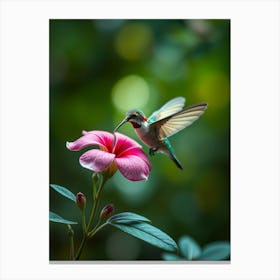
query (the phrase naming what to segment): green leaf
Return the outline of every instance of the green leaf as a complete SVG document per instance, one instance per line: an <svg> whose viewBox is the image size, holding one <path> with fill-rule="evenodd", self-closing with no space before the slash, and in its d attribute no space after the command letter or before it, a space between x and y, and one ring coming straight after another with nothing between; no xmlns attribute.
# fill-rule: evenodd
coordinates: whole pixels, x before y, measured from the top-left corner
<svg viewBox="0 0 280 280"><path fill-rule="evenodd" d="M77 222L72 222L74 221L67 220L54 213L50 211L49 214L49 220L53 222L61 223L66 224L77 224Z"/></svg>
<svg viewBox="0 0 280 280"><path fill-rule="evenodd" d="M187 260L191 260L196 259L201 255L201 249L197 242L189 236L183 236L179 239L178 243L180 250L182 254Z"/></svg>
<svg viewBox="0 0 280 280"><path fill-rule="evenodd" d="M178 256L179 255L177 255L170 253L163 253L162 255L162 259L168 261L185 261L187 260L183 258Z"/></svg>
<svg viewBox="0 0 280 280"><path fill-rule="evenodd" d="M221 242L214 242L209 244L205 246L200 257L199 256L199 260L222 260L227 259L230 255L230 244L229 242L225 242L219 241Z"/></svg>
<svg viewBox="0 0 280 280"><path fill-rule="evenodd" d="M134 222L151 222L150 220L145 217L142 216L134 213L128 212L124 212L111 216L108 220L108 222L112 223L116 223L123 224Z"/></svg>
<svg viewBox="0 0 280 280"><path fill-rule="evenodd" d="M174 251L178 250L176 242L169 236L168 235L157 228L147 223L143 222L134 222L132 221L128 223L126 222L122 224L120 221L117 223L113 223L109 222L111 225L133 236L153 245L167 251Z"/></svg>
<svg viewBox="0 0 280 280"><path fill-rule="evenodd" d="M76 202L76 197L71 191L64 187L54 184L50 184L51 187L56 191L65 197L75 202Z"/></svg>

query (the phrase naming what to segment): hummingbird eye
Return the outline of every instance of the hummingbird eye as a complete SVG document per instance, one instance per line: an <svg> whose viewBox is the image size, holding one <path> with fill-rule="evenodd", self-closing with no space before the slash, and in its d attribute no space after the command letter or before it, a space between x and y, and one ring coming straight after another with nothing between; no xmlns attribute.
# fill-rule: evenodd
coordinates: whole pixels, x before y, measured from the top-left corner
<svg viewBox="0 0 280 280"><path fill-rule="evenodd" d="M141 122L145 121L147 120L142 112L141 112L137 110L132 110L127 113L127 117L126 120L128 121L132 121L136 123L141 124Z"/></svg>
<svg viewBox="0 0 280 280"><path fill-rule="evenodd" d="M128 114L127 118L128 116L128 119L133 119L137 118L137 114L135 113L132 113Z"/></svg>
<svg viewBox="0 0 280 280"><path fill-rule="evenodd" d="M139 120L139 116L137 115L133 115L131 119L137 121Z"/></svg>

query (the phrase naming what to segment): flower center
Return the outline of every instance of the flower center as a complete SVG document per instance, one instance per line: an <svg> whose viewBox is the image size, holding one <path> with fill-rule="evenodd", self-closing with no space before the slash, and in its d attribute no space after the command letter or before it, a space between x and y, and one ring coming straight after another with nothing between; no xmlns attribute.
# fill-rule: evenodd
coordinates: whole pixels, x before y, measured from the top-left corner
<svg viewBox="0 0 280 280"><path fill-rule="evenodd" d="M102 172L104 174L102 175L108 178L112 177L114 175L118 168L114 161L113 161L107 169Z"/></svg>

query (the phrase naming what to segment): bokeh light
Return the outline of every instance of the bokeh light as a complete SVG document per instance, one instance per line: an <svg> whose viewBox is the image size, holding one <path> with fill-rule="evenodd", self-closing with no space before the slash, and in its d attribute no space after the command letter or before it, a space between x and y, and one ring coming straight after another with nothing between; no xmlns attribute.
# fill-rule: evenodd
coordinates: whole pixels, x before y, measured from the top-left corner
<svg viewBox="0 0 280 280"><path fill-rule="evenodd" d="M177 80L183 76L187 74L187 68L184 62L184 51L176 45L168 44L164 44L164 45L157 47L154 52L154 58L151 62L151 69L155 75L161 79L170 81ZM161 65L161 67L158 66Z"/></svg>
<svg viewBox="0 0 280 280"><path fill-rule="evenodd" d="M122 197L122 199L126 201L127 203L128 204L134 207L143 205L144 204L150 199L152 198L154 193L156 189L156 186L152 184L152 180L150 177L147 181L143 181L135 182L131 187L131 183L126 179L118 172L113 178L114 186L118 191Z"/></svg>
<svg viewBox="0 0 280 280"><path fill-rule="evenodd" d="M148 54L152 41L153 35L150 28L146 24L140 23L131 22L123 26L120 30L116 37L115 44L116 52L123 58L127 60L136 60L140 59L144 57Z"/></svg>
<svg viewBox="0 0 280 280"><path fill-rule="evenodd" d="M112 90L112 99L114 104L120 111L125 112L132 109L144 107L147 103L149 99L149 93L150 95L149 87L147 83L144 79L139 76L135 75L129 75L119 80L114 86Z"/></svg>
<svg viewBox="0 0 280 280"><path fill-rule="evenodd" d="M209 104L211 104L212 109L216 109L225 108L229 103L229 89L230 91L228 77L224 74L220 72L212 72L201 76L201 80L197 82L196 87L196 92L198 97L202 100L207 100Z"/></svg>

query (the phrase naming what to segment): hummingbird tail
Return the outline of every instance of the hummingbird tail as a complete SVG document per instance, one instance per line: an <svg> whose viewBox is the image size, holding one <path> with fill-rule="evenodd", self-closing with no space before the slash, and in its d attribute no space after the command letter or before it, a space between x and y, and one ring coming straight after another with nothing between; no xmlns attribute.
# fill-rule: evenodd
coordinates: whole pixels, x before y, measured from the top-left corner
<svg viewBox="0 0 280 280"><path fill-rule="evenodd" d="M174 153L174 151L169 140L166 137L164 140L165 145L166 149L165 147L165 152L169 157L176 165L179 169L183 170L183 167L182 166L176 157Z"/></svg>
<svg viewBox="0 0 280 280"><path fill-rule="evenodd" d="M179 161L178 160L175 156L174 154L170 153L170 157L172 160L176 165L179 169L183 170L183 168Z"/></svg>

